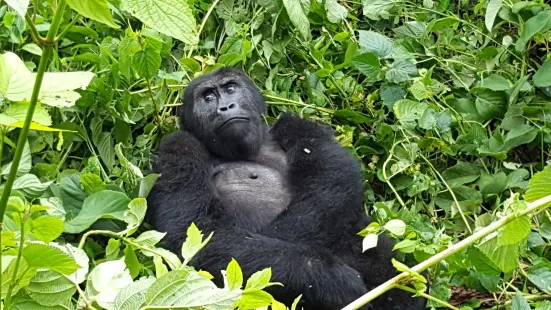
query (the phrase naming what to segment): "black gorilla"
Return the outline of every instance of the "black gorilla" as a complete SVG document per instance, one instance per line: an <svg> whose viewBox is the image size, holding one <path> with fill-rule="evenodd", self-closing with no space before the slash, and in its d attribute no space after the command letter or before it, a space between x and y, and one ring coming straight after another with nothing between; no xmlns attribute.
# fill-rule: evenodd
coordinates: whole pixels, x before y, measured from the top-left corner
<svg viewBox="0 0 551 310"><path fill-rule="evenodd" d="M148 220L157 230L165 232L164 247L179 254L188 226L193 222L206 233L214 232L213 238L190 263L216 276L235 257L247 277L263 268L272 267L272 281L284 283L284 287L274 286L267 289L276 299L289 305L298 295L303 294L301 306L305 309L339 309L397 273L390 261L393 256L391 239L381 236L377 247L362 254L361 239L356 234L371 221L364 212L362 176L358 162L334 140L331 129L289 114L282 115L272 129L263 124L262 114L266 108L263 96L250 79L239 69L223 68L195 79L186 87L180 112L180 130L164 138L153 170L161 174L148 198ZM382 296L369 306L375 309L423 309L425 299L409 297L409 293L394 290Z"/></svg>

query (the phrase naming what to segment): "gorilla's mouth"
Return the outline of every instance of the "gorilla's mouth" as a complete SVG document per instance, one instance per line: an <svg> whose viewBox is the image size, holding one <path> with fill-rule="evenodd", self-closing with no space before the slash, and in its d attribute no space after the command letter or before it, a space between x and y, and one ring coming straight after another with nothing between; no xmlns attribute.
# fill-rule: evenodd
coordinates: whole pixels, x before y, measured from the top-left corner
<svg viewBox="0 0 551 310"><path fill-rule="evenodd" d="M233 117L226 120L219 126L217 130L221 130L222 129L227 125L234 122L244 122L249 121L249 118L247 117Z"/></svg>

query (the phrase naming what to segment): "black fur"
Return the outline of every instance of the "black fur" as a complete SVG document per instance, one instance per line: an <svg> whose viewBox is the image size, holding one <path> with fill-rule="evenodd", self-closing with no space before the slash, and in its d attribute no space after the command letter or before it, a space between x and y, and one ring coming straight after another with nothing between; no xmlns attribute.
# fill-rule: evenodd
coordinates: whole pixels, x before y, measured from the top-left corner
<svg viewBox="0 0 551 310"><path fill-rule="evenodd" d="M165 137L162 142L155 170L161 175L148 198L148 219L158 231L168 232L163 242L166 248L179 254L188 227L193 221L206 235L214 230L214 236L190 264L216 275L220 284L220 270L225 269L232 258L236 259L247 277L263 268L272 267L272 281L284 283L284 287L275 286L267 289L277 299L289 305L301 293L303 309L339 309L397 273L390 262L393 256L391 239L380 235L378 247L361 253L361 238L356 234L371 221L364 212L362 176L358 162L333 139L332 131L326 127L290 114L282 115L271 130L262 125L261 116L265 109L263 96L243 72L235 69L224 68L196 79L187 86L183 98L184 103L180 117L182 130ZM274 219L259 225L245 225L249 218L229 211L213 183L214 170L222 163L254 161L268 136L276 142L287 157L273 173L281 173L288 180L291 197L288 206ZM378 299L368 307L374 309L423 309L425 301L400 291L391 291ZM237 109L251 117L250 122L237 123L219 132L215 130L220 122L215 114L213 99L217 106L238 103ZM229 96L215 89L229 80L239 85ZM209 97L210 107L201 91L207 86L214 86L215 98ZM269 166L270 160L257 161Z"/></svg>

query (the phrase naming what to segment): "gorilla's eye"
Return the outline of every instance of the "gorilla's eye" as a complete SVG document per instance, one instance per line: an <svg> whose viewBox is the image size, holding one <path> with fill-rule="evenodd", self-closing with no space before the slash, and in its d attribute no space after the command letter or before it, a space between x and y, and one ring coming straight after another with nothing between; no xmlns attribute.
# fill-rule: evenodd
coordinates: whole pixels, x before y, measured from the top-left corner
<svg viewBox="0 0 551 310"><path fill-rule="evenodd" d="M232 85L227 86L226 91L229 93L234 93L235 91L235 87L232 83Z"/></svg>
<svg viewBox="0 0 551 310"><path fill-rule="evenodd" d="M205 94L204 97L205 101L210 102L214 100L215 98L214 94L209 92L210 93Z"/></svg>

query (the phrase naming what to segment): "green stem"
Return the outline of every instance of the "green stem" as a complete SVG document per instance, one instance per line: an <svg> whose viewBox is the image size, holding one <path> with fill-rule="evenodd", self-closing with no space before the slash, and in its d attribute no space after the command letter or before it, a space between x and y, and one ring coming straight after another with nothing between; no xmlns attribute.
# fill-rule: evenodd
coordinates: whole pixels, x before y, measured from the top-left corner
<svg viewBox="0 0 551 310"><path fill-rule="evenodd" d="M80 14L77 14L70 23L55 39L56 42L62 39L75 24L77 23L81 16Z"/></svg>
<svg viewBox="0 0 551 310"><path fill-rule="evenodd" d="M11 303L11 297L13 290L17 283L17 275L19 268L20 262L22 257L22 253L25 242L25 223L27 214L23 216L26 217L21 219L21 223L20 242L17 257L15 263L15 267L12 276L11 284L8 288L4 305L6 309L10 309Z"/></svg>
<svg viewBox="0 0 551 310"><path fill-rule="evenodd" d="M208 19L212 13L214 9L220 0L215 0L212 4L207 12L203 18L203 20L199 28L197 35L197 40L199 40L199 38L204 27L205 26ZM194 46L192 46L188 52L187 56L188 58L191 57L194 51Z"/></svg>
<svg viewBox="0 0 551 310"><path fill-rule="evenodd" d="M443 260L455 254L488 235L496 231L507 224L521 216L538 211L543 208L548 206L551 201L551 195L526 204L527 208L523 210L509 214L476 232L459 242L445 250L433 256L419 264L411 268L412 271L420 273ZM408 272L403 272L385 282L359 298L342 309L347 310L357 309L366 304L395 287L403 280L409 277Z"/></svg>
<svg viewBox="0 0 551 310"><path fill-rule="evenodd" d="M452 305L448 303L430 295L425 293L419 293L420 296L440 304L450 309L455 310L459 310L459 308L455 307ZM403 290L412 293L417 293L417 291L409 287L401 285L396 285L395 288Z"/></svg>
<svg viewBox="0 0 551 310"><path fill-rule="evenodd" d="M33 116L37 103L42 83L49 59L53 52L53 45L46 45L40 60L37 72L32 95L23 126L19 135L17 145L9 174L6 181L2 195L0 199L0 227L3 222L8 200L10 196L17 173L28 134ZM46 38L46 42L53 42L53 41L61 23L66 4L65 0L60 0L57 7L55 14Z"/></svg>

